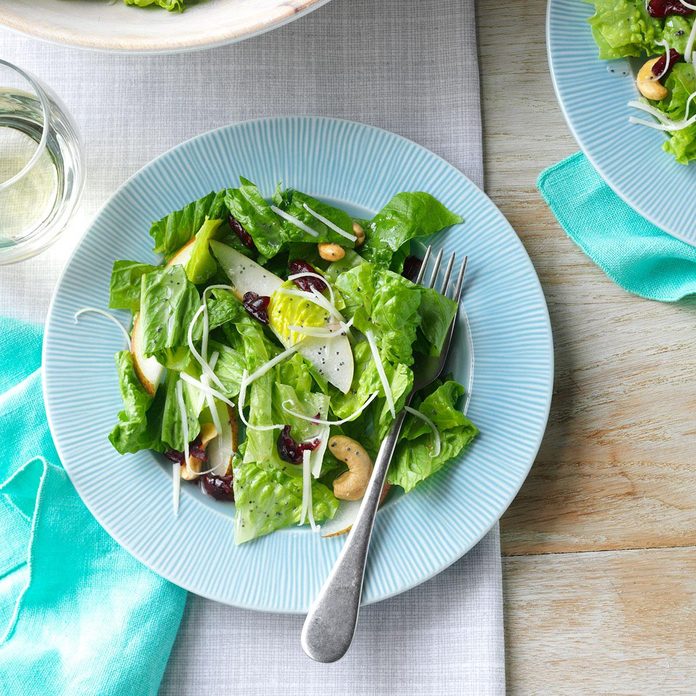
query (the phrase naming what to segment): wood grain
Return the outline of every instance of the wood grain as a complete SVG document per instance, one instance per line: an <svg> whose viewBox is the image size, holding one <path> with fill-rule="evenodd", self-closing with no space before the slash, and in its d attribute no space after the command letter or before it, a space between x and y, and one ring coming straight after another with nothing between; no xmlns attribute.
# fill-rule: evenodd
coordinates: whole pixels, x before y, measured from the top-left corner
<svg viewBox="0 0 696 696"><path fill-rule="evenodd" d="M694 664L694 642L696 635L696 548L649 550L515 557L504 559L507 648L507 681L509 695L528 694L587 696L598 694L693 695L696 691L696 672Z"/></svg>
<svg viewBox="0 0 696 696"><path fill-rule="evenodd" d="M577 150L556 101L548 71L545 44L545 0L479 0L478 7L487 190L521 236L539 274L551 313L556 349L556 384L548 432L530 477L502 522L502 544L506 554L520 554L696 545L696 394L692 385L696 367L696 302L666 305L633 297L616 286L570 242L540 198L534 182L542 169Z"/></svg>

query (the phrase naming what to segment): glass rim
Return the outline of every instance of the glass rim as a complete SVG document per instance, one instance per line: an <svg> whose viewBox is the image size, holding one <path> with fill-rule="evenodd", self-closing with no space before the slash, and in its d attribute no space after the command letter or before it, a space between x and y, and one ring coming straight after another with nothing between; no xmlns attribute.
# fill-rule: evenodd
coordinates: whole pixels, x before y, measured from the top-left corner
<svg viewBox="0 0 696 696"><path fill-rule="evenodd" d="M0 64L5 66L25 79L34 90L41 104L43 115L43 120L42 135L32 156L26 164L18 172L8 179L0 183L0 191L10 187L19 181L31 171L42 155L46 148L50 126L49 122L51 110L49 100L47 95L36 79L22 69L6 60L0 58Z"/></svg>

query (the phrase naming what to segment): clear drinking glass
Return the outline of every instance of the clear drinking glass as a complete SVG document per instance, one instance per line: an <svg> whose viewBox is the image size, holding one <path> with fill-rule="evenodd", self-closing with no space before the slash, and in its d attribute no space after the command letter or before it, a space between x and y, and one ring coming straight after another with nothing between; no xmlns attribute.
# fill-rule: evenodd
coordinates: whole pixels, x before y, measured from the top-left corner
<svg viewBox="0 0 696 696"><path fill-rule="evenodd" d="M79 137L74 124L58 98L49 89L28 73L0 58L0 264L16 262L37 254L53 243L64 229L78 202L83 184L82 154Z"/></svg>

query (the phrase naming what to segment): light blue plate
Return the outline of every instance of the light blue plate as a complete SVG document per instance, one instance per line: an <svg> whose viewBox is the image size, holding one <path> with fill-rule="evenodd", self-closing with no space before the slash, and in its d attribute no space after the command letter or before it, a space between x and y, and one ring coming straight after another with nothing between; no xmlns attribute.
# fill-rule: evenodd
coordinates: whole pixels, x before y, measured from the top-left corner
<svg viewBox="0 0 696 696"><path fill-rule="evenodd" d="M547 15L547 46L551 72L558 99L569 126L583 151L606 182L620 197L645 218L670 234L696 246L696 163L686 166L676 163L672 155L661 150L666 135L656 130L628 123L629 115L651 118L628 107L626 103L639 97L634 80L635 66L627 60L601 61L587 21L593 13L593 6L581 0L549 0Z"/></svg>
<svg viewBox="0 0 696 696"><path fill-rule="evenodd" d="M304 528L287 529L238 547L233 546L232 506L203 497L195 486L183 485L179 518L172 514L170 470L151 453L120 457L106 439L121 406L113 354L125 346L117 329L97 316L85 316L76 326L72 315L83 306L107 307L110 270L116 258L156 262L148 232L150 222L211 191L237 184L239 174L254 180L269 197L278 181L365 214L376 212L395 192L426 189L466 219L435 244L470 258L465 294L470 332L463 314L450 370L473 389L468 412L482 433L465 455L407 496L394 496L378 514L363 600L369 603L400 593L435 575L467 552L496 522L515 496L535 457L546 425L552 387L553 349L547 309L534 269L514 231L488 198L456 169L422 147L388 132L352 122L315 118L286 118L245 122L207 133L177 147L150 163L119 189L96 218L67 267L57 288L48 319L44 349L45 398L51 429L64 464L84 502L109 533L143 563L171 581L198 594L240 607L283 612L304 612L319 589L343 543L343 538L323 539Z"/></svg>

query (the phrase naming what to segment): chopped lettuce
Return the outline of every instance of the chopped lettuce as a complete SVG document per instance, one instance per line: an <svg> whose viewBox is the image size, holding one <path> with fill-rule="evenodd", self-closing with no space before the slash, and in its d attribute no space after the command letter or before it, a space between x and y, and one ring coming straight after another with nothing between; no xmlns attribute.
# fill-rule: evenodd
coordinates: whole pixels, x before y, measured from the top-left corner
<svg viewBox="0 0 696 696"><path fill-rule="evenodd" d="M233 471L233 482L236 508L235 519L235 543L240 544L287 526L299 524L301 511L302 493L302 468L289 465L281 467L264 467L254 462L243 462L236 465ZM338 502L329 488L317 481L312 481L312 506L314 518L317 524L333 517L338 507Z"/></svg>
<svg viewBox="0 0 696 696"><path fill-rule="evenodd" d="M283 219L274 213L269 204L263 197L256 185L240 176L240 187L227 190L225 197L225 203L231 214L252 238L259 252L268 259L276 255L282 247L284 238L283 227Z"/></svg>
<svg viewBox="0 0 696 696"><path fill-rule="evenodd" d="M662 35L662 39L667 42L669 46L683 55L696 17L696 13L687 16L673 15L665 18ZM663 52L664 48L659 50Z"/></svg>
<svg viewBox="0 0 696 696"><path fill-rule="evenodd" d="M156 270L157 266L126 260L119 260L114 263L110 283L110 290L109 307L113 309L127 309L135 314L139 311L141 290L141 276Z"/></svg>
<svg viewBox="0 0 696 696"><path fill-rule="evenodd" d="M352 246L353 242L319 220L306 209L305 205L347 233L352 234L352 220L348 214L301 192L290 189L283 191L279 189L274 195L273 204L317 233L316 237L294 223L282 217L271 209L271 204L266 201L256 185L244 178L240 177L240 186L236 189L229 189L226 194L225 201L230 212L251 236L257 249L264 258L259 261L267 261L277 255L280 251L299 244L310 244L316 249L317 242L334 242L346 247Z"/></svg>
<svg viewBox="0 0 696 696"><path fill-rule="evenodd" d="M441 452L435 456L434 439L432 430L422 419L412 416L408 416L403 428L388 475L389 484L401 486L406 493L413 489L417 484L438 471L450 460L458 455L477 435L478 429L457 407L457 403L464 394L464 388L455 382L447 381L436 389L417 407L419 411L432 420L438 429L441 440Z"/></svg>
<svg viewBox="0 0 696 696"><path fill-rule="evenodd" d="M421 192L405 192L395 195L365 227L366 240L360 251L364 258L378 265L389 266L395 253L413 238L430 236L448 227L464 222L460 216L450 211L429 193Z"/></svg>
<svg viewBox="0 0 696 696"><path fill-rule="evenodd" d="M124 0L125 4L140 7L157 6L172 12L183 12L185 8L185 0Z"/></svg>
<svg viewBox="0 0 696 696"><path fill-rule="evenodd" d="M654 54L658 52L657 42L662 39L662 23L648 14L645 0L592 0L596 12L589 20L594 38L599 48L599 58L604 59L614 59L626 57L640 57L643 53Z"/></svg>
<svg viewBox="0 0 696 696"><path fill-rule="evenodd" d="M220 219L206 219L196 234L190 258L186 265L186 274L190 281L197 285L202 284L209 280L216 272L218 268L217 263L211 254L209 244L211 239L215 239L219 232L222 222Z"/></svg>
<svg viewBox="0 0 696 696"><path fill-rule="evenodd" d="M162 446L157 430L157 425L152 419L148 420L148 410L154 400L139 381L134 368L132 354L128 351L120 351L115 355L118 372L120 389L124 408L118 415L118 422L110 434L109 439L116 450L121 454L134 453L143 449L161 450Z"/></svg>
<svg viewBox="0 0 696 696"><path fill-rule="evenodd" d="M685 63L677 63L672 69L665 83L669 91L668 97L657 104L658 108L664 112L673 120L680 120L686 118L686 106L689 96L696 91L696 71L693 65ZM670 138L664 142L663 149L667 152L671 152L679 164L687 164L692 160L696 159L696 123L682 129L670 132ZM696 114L696 104L693 99L689 109L689 116Z"/></svg>
<svg viewBox="0 0 696 696"><path fill-rule="evenodd" d="M177 265L156 270L141 277L140 319L143 323L144 349L145 356L150 356L166 350L186 345L188 328L193 316L200 304L200 298L195 286L188 279L182 266Z"/></svg>
<svg viewBox="0 0 696 696"><path fill-rule="evenodd" d="M154 241L154 251L163 255L167 261L176 254L201 228L206 219L224 219L228 216L225 204L225 191L212 192L200 199L190 203L180 210L172 212L151 226L150 233Z"/></svg>
<svg viewBox="0 0 696 696"><path fill-rule="evenodd" d="M348 234L353 234L351 217L343 211L320 201L308 195L292 189L282 191L278 190L274 197L274 202L277 207L303 222L307 226L317 232L317 236L310 235L289 221L285 221L284 229L286 242L305 242L315 244L319 242L334 242L346 247L352 247L354 242L332 229L307 210L306 206L315 213L327 219Z"/></svg>

